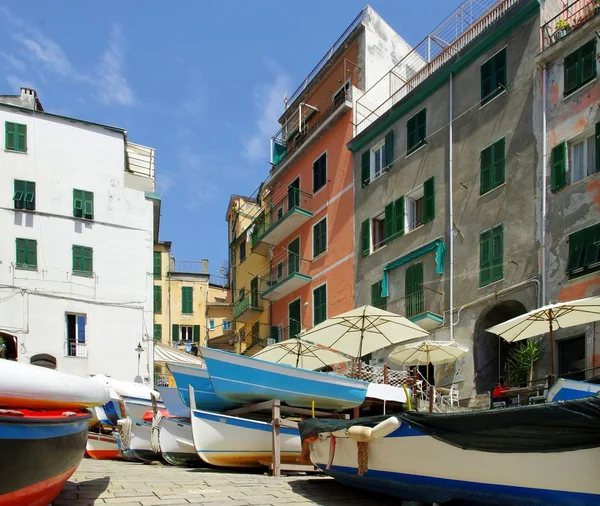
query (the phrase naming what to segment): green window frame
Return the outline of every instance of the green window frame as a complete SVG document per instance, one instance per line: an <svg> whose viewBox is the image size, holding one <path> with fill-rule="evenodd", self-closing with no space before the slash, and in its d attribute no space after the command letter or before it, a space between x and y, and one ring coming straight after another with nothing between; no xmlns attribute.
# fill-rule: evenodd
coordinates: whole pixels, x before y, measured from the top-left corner
<svg viewBox="0 0 600 506"><path fill-rule="evenodd" d="M551 154L551 188L553 192L555 192L567 186L567 142L562 142L553 148Z"/></svg>
<svg viewBox="0 0 600 506"><path fill-rule="evenodd" d="M246 257L246 242L244 241L242 241L240 245L239 250L240 263L244 261Z"/></svg>
<svg viewBox="0 0 600 506"><path fill-rule="evenodd" d="M319 324L327 319L327 299L326 284L324 284L313 290L313 325L315 326Z"/></svg>
<svg viewBox="0 0 600 506"><path fill-rule="evenodd" d="M27 152L27 125L13 122L5 121L5 149L10 151L23 152Z"/></svg>
<svg viewBox="0 0 600 506"><path fill-rule="evenodd" d="M193 336L192 341L196 343L199 343L200 341L200 325L194 325L193 328Z"/></svg>
<svg viewBox="0 0 600 506"><path fill-rule="evenodd" d="M371 285L371 306L383 310L387 310L387 297L382 297L382 279Z"/></svg>
<svg viewBox="0 0 600 506"><path fill-rule="evenodd" d="M154 285L154 313L157 314L161 314L162 310L162 287L158 285Z"/></svg>
<svg viewBox="0 0 600 506"><path fill-rule="evenodd" d="M424 278L423 271L423 263L419 262L408 267L405 273L405 316L408 318L424 313L424 297L423 282Z"/></svg>
<svg viewBox="0 0 600 506"><path fill-rule="evenodd" d="M503 264L504 260L503 253L503 225L499 225L480 234L480 288L494 282L501 280L504 276L503 271Z"/></svg>
<svg viewBox="0 0 600 506"><path fill-rule="evenodd" d="M327 169L327 154L325 151L318 159L314 161L313 166L313 194L319 190L326 185Z"/></svg>
<svg viewBox="0 0 600 506"><path fill-rule="evenodd" d="M424 108L407 121L407 155L413 152L426 143L426 108Z"/></svg>
<svg viewBox="0 0 600 506"><path fill-rule="evenodd" d="M596 37L565 57L563 62L564 70L564 97L568 96L595 78L597 74L596 53Z"/></svg>
<svg viewBox="0 0 600 506"><path fill-rule="evenodd" d="M155 340L161 340L162 338L162 324L160 324L154 323L153 335Z"/></svg>
<svg viewBox="0 0 600 506"><path fill-rule="evenodd" d="M193 314L193 287L182 287L182 314Z"/></svg>
<svg viewBox="0 0 600 506"><path fill-rule="evenodd" d="M32 239L16 238L16 267L26 269L37 269L37 241Z"/></svg>
<svg viewBox="0 0 600 506"><path fill-rule="evenodd" d="M501 185L505 182L505 138L502 138L480 152L480 196Z"/></svg>
<svg viewBox="0 0 600 506"><path fill-rule="evenodd" d="M313 258L315 258L323 253L327 250L327 218L325 217L320 221L313 226Z"/></svg>
<svg viewBox="0 0 600 506"><path fill-rule="evenodd" d="M567 272L570 278L576 277L600 270L600 223L569 235L568 244L569 242L569 253L567 265Z"/></svg>
<svg viewBox="0 0 600 506"><path fill-rule="evenodd" d="M93 274L93 248L77 245L72 245L72 268L73 274L79 275L90 276Z"/></svg>
<svg viewBox="0 0 600 506"><path fill-rule="evenodd" d="M171 339L172 342L176 342L180 341L180 328L179 324L172 324L172 328Z"/></svg>
<svg viewBox="0 0 600 506"><path fill-rule="evenodd" d="M484 105L503 92L507 86L507 74L506 47L493 56L482 65L480 69L481 89L481 105Z"/></svg>
<svg viewBox="0 0 600 506"><path fill-rule="evenodd" d="M87 219L94 219L94 196L93 192L86 191L79 189L73 189L73 216L75 217Z"/></svg>
<svg viewBox="0 0 600 506"><path fill-rule="evenodd" d="M155 251L153 253L153 273L154 279L161 279L162 277L162 260L161 262L162 257L161 252Z"/></svg>
<svg viewBox="0 0 600 506"><path fill-rule="evenodd" d="M35 182L20 180L14 180L14 191L13 200L15 209L26 210L35 210L36 187Z"/></svg>

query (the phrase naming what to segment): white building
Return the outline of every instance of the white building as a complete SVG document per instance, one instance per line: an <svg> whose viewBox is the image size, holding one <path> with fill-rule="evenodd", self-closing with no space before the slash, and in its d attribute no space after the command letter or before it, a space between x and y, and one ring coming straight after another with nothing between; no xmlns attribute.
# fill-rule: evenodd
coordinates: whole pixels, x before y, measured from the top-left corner
<svg viewBox="0 0 600 506"><path fill-rule="evenodd" d="M139 375L146 383L152 383L153 285L153 243L158 234L160 199L154 193L154 150L128 142L126 130L46 113L33 90L21 89L21 96L0 96L0 125L5 131L0 141L5 143L0 152L0 331L6 341L16 341L17 360L29 362L33 356L43 353L55 357L58 370L83 376L100 373L118 379L132 381Z"/></svg>

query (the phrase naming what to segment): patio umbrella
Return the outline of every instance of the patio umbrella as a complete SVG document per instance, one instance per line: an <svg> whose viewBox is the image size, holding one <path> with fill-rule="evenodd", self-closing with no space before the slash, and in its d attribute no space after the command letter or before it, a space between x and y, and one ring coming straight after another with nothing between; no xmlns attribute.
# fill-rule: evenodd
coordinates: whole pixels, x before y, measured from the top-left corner
<svg viewBox="0 0 600 506"><path fill-rule="evenodd" d="M328 319L313 328L302 335L302 339L329 348L336 350L357 360L363 356L389 346L420 338L425 338L430 334L404 317L372 306L366 305Z"/></svg>
<svg viewBox="0 0 600 506"><path fill-rule="evenodd" d="M587 298L544 306L487 329L487 331L496 334L509 342L513 342L528 339L549 332L551 355L551 370L554 375L554 354L553 331L559 329L585 324L600 320L600 297Z"/></svg>
<svg viewBox="0 0 600 506"><path fill-rule="evenodd" d="M421 365L440 365L452 363L462 357L468 352L468 348L454 341L439 341L423 340L397 346L388 357L390 361L408 366ZM427 382L428 380L428 370L427 372Z"/></svg>
<svg viewBox="0 0 600 506"><path fill-rule="evenodd" d="M284 364L305 369L313 370L330 365L348 361L350 359L333 351L308 343L296 338L291 339L270 345L253 355L254 358L276 363Z"/></svg>

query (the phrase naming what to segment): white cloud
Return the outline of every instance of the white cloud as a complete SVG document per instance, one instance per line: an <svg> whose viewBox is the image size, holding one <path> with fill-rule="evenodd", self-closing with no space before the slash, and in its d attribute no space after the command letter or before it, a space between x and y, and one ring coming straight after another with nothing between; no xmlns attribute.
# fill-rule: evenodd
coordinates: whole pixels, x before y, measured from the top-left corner
<svg viewBox="0 0 600 506"><path fill-rule="evenodd" d="M32 62L43 67L47 70L63 77L72 74L73 70L70 62L61 47L53 40L46 36L38 30L29 28L26 33L17 33L12 35L16 41L21 43L25 51L25 56Z"/></svg>
<svg viewBox="0 0 600 506"><path fill-rule="evenodd" d="M17 71L22 72L24 71L26 67L25 63L21 60L10 54L4 52L0 52L0 55L8 65Z"/></svg>
<svg viewBox="0 0 600 506"><path fill-rule="evenodd" d="M26 78L12 74L5 77L11 89L18 94L21 87L26 87L30 88L35 89L39 92L39 88L37 88L35 84L30 80Z"/></svg>
<svg viewBox="0 0 600 506"><path fill-rule="evenodd" d="M134 94L124 74L124 58L120 48L123 47L124 43L120 26L116 24L112 27L109 42L109 46L102 56L99 64L97 67L95 85L97 89L97 96L100 101L107 105L115 104L120 105L130 106L134 105Z"/></svg>
<svg viewBox="0 0 600 506"><path fill-rule="evenodd" d="M265 64L274 78L272 82L268 84L263 84L256 87L253 94L255 106L259 112L255 125L255 130L254 134L248 137L243 141L244 147L243 155L250 161L258 161L262 159L267 160L270 149L269 145L270 139L277 131L280 128L278 120L284 110L284 104L283 100L285 93L289 91L291 80L288 74L283 71L280 67L270 60L265 60Z"/></svg>

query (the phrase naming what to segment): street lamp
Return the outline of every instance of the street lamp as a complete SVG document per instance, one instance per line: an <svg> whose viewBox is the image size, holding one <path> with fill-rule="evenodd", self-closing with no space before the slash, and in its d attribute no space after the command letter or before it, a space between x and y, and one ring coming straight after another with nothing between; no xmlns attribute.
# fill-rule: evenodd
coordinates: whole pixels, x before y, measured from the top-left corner
<svg viewBox="0 0 600 506"><path fill-rule="evenodd" d="M143 353L144 349L141 345L141 342L138 342L138 344L135 350L137 352L138 356L138 364L137 375L139 378L140 370L140 366L141 354Z"/></svg>

